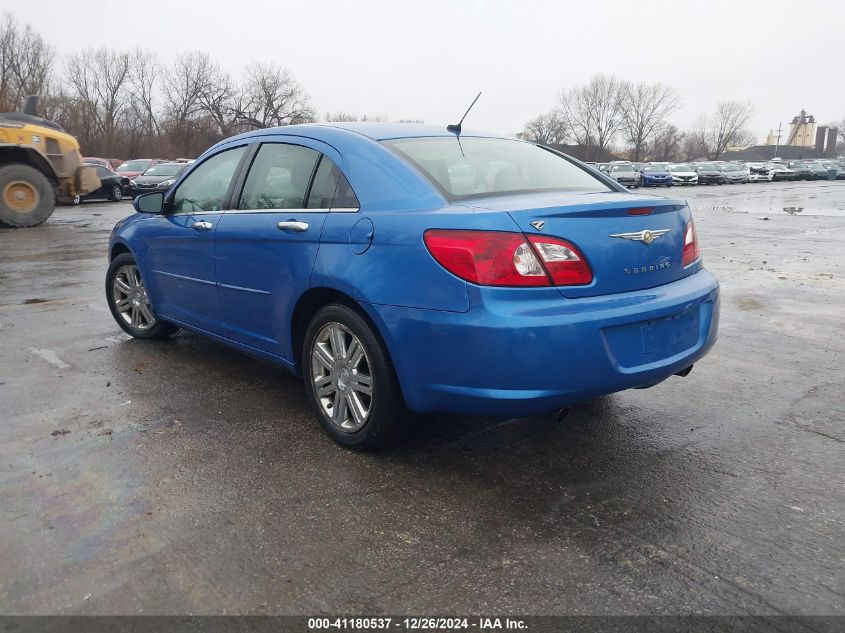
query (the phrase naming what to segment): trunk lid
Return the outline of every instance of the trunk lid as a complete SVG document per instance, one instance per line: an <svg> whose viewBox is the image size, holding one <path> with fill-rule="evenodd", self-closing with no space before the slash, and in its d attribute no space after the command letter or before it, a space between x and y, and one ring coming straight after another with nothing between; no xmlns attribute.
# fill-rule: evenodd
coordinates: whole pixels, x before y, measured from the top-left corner
<svg viewBox="0 0 845 633"><path fill-rule="evenodd" d="M557 237L572 242L585 256L593 272L593 283L583 286L560 286L562 296L572 298L629 292L658 286L678 280L693 273L699 266L691 265L685 269L682 265L682 254L685 229L691 215L686 202L644 195L608 192L604 193L543 193L485 198L473 201L472 206L481 209L501 210L507 212L525 234ZM631 209L653 209L648 215L631 215ZM533 223L546 222L539 230Z"/></svg>

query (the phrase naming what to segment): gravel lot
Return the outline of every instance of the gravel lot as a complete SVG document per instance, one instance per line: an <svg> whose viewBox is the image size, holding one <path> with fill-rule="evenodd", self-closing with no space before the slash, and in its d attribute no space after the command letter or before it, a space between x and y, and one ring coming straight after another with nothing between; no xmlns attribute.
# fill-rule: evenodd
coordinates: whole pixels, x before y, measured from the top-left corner
<svg viewBox="0 0 845 633"><path fill-rule="evenodd" d="M356 613L677 614L845 614L845 244L845 181L810 183L770 183L672 190L693 206L706 263L723 284L721 334L714 351L686 377L576 405L562 424L547 417L501 421L428 416L413 420L404 442L376 455L360 455L338 448L317 428L298 379L190 333L159 343L129 340L113 322L103 296L106 244L112 224L132 210L128 203L92 203L60 210L41 228L0 232L0 614Z"/></svg>

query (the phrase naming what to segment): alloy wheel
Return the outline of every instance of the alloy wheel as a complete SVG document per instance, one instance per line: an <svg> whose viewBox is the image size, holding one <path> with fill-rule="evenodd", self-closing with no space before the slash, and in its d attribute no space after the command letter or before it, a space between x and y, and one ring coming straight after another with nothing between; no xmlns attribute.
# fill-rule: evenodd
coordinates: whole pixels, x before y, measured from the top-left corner
<svg viewBox="0 0 845 633"><path fill-rule="evenodd" d="M311 377L316 398L325 415L340 430L347 433L353 433L361 429L366 423L373 408L373 382L369 360L360 340L345 326L336 322L331 322L321 328L314 339L311 351Z"/></svg>
<svg viewBox="0 0 845 633"><path fill-rule="evenodd" d="M148 330L156 324L156 319L150 306L148 296L143 284L138 267L133 264L127 264L119 268L115 274L112 284L112 296L117 312L127 325L137 330L142 331Z"/></svg>

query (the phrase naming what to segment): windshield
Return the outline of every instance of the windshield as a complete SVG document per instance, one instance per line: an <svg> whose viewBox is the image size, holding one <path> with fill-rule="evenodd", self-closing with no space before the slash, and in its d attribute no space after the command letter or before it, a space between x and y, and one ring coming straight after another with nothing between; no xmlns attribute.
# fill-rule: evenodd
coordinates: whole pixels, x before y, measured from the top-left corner
<svg viewBox="0 0 845 633"><path fill-rule="evenodd" d="M729 165L724 165L722 168L723 171L739 171L743 169L742 167L738 165L728 164Z"/></svg>
<svg viewBox="0 0 845 633"><path fill-rule="evenodd" d="M698 169L701 171L717 171L718 169L714 164L704 163L698 165Z"/></svg>
<svg viewBox="0 0 845 633"><path fill-rule="evenodd" d="M610 171L613 172L633 172L634 170L631 165L623 164L625 165L615 165L611 166Z"/></svg>
<svg viewBox="0 0 845 633"><path fill-rule="evenodd" d="M643 171L647 173L661 172L665 172L666 168L662 166L658 165L647 165L643 167Z"/></svg>
<svg viewBox="0 0 845 633"><path fill-rule="evenodd" d="M171 164L161 163L151 167L145 171L143 175L168 176L174 176L179 174L185 165L179 164Z"/></svg>
<svg viewBox="0 0 845 633"><path fill-rule="evenodd" d="M429 178L448 199L453 200L476 196L497 195L519 192L557 191L610 191L614 190L596 177L559 155L530 143L505 139L469 137L459 139L452 137L390 139L383 143L406 158Z"/></svg>
<svg viewBox="0 0 845 633"><path fill-rule="evenodd" d="M147 169L151 162L150 160L144 159L138 159L136 160L128 161L122 164L118 167L116 171L119 172L135 171L142 172Z"/></svg>
<svg viewBox="0 0 845 633"><path fill-rule="evenodd" d="M691 172L692 170L689 165L682 164L680 165L673 165L667 168L671 172Z"/></svg>

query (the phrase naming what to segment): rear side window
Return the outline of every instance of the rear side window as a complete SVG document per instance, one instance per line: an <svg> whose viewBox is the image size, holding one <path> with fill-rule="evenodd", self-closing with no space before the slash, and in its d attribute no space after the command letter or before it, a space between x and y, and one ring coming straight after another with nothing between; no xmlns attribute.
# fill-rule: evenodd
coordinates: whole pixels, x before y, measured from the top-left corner
<svg viewBox="0 0 845 633"><path fill-rule="evenodd" d="M553 152L532 144L514 140L470 137L439 137L388 140L383 143L411 162L440 189L447 199L456 200L474 197L515 193L549 191L614 191L611 187L587 171Z"/></svg>
<svg viewBox="0 0 845 633"><path fill-rule="evenodd" d="M306 209L359 209L359 203L347 180L335 163L323 154L310 190Z"/></svg>
<svg viewBox="0 0 845 633"><path fill-rule="evenodd" d="M222 209L223 203L233 176L246 147L244 146L221 152L200 164L180 185L174 194L173 203L174 213L186 213L204 211L218 211Z"/></svg>
<svg viewBox="0 0 845 633"><path fill-rule="evenodd" d="M305 196L320 154L315 150L303 146L279 143L261 145L248 174L238 208L244 210L277 209L301 209L305 207Z"/></svg>

